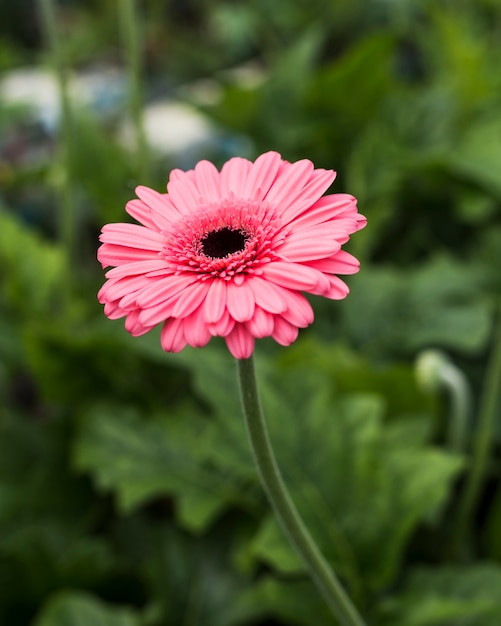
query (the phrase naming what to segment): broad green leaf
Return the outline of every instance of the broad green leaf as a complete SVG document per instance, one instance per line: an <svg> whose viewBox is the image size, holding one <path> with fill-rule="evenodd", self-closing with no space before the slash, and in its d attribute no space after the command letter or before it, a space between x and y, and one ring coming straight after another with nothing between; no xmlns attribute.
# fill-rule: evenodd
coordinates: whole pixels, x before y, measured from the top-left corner
<svg viewBox="0 0 501 626"><path fill-rule="evenodd" d="M272 617L276 618L291 626L295 625L302 626L332 626L338 623L333 621L333 617L316 588L308 581L280 581L268 576L262 578L256 585L239 597L233 609L236 618L242 615L247 618L262 619ZM237 623L241 623L237 618Z"/></svg>
<svg viewBox="0 0 501 626"><path fill-rule="evenodd" d="M91 473L102 491L113 491L123 512L129 512L152 499L162 496L174 496L178 502L177 513L181 523L192 530L201 531L223 510L232 504L249 504L249 497L241 491L241 484L231 476L221 472L219 468L205 464L199 459L198 442L203 442L209 421L188 411L169 413L166 418L144 419L132 410L115 407L102 407L88 413L81 422L81 428L74 453L74 464L77 469Z"/></svg>
<svg viewBox="0 0 501 626"><path fill-rule="evenodd" d="M301 389L310 402L310 410L292 416L291 424L285 428L277 419L277 412L270 411L271 434L284 476L300 512L327 557L335 563L338 570L357 596L365 590L380 589L394 577L401 560L406 541L419 522L432 521L446 501L452 480L461 466L460 459L426 446L427 421L400 420L385 427L382 421L384 406L379 397L364 394L348 396L340 402L329 403L326 394L316 396L310 388ZM286 572L300 571L303 567L293 557L274 518L270 516L256 538L254 546L257 557ZM290 387L297 389L299 383L295 379Z"/></svg>
<svg viewBox="0 0 501 626"><path fill-rule="evenodd" d="M9 308L15 311L19 316L28 317L36 311L37 316L44 315L54 311L58 301L58 295L66 270L66 261L61 248L56 244L47 242L33 230L23 225L11 215L5 211L0 209L0 278L3 296Z"/></svg>
<svg viewBox="0 0 501 626"><path fill-rule="evenodd" d="M240 592L246 588L247 582L234 568L231 563L232 546L235 539L235 529L231 522L197 537L181 532L164 520L159 524L149 526L147 540L148 545L145 562L142 567L144 578L150 591L150 603L145 613L145 624L159 626L166 624L189 624L193 626L235 626L233 619L233 608Z"/></svg>
<svg viewBox="0 0 501 626"><path fill-rule="evenodd" d="M405 623L406 626L468 626L498 626L501 613L501 598L499 592L501 585L501 569L498 564L478 563L472 565L440 568L422 567L411 572L402 595L396 600L393 607L391 601L387 603L388 614L393 614L393 619L390 623L395 626Z"/></svg>
<svg viewBox="0 0 501 626"><path fill-rule="evenodd" d="M35 621L33 626L139 626L140 622L131 610L121 607L115 607L108 605L89 594L75 591L65 591L52 596Z"/></svg>
<svg viewBox="0 0 501 626"><path fill-rule="evenodd" d="M501 166L501 143L499 139L501 132L501 116L480 119L476 124L469 127L464 136L455 149L447 155L447 162L452 171L465 177L487 192L493 195L499 200L501 196L501 184L499 173Z"/></svg>
<svg viewBox="0 0 501 626"><path fill-rule="evenodd" d="M486 299L481 297L485 271L478 265L462 263L446 258L435 258L417 270L375 269L366 268L356 279L356 286L341 309L345 323L353 337L370 353L413 354L417 349L431 345L462 350L474 353L482 349L487 341L490 325L490 307Z"/></svg>

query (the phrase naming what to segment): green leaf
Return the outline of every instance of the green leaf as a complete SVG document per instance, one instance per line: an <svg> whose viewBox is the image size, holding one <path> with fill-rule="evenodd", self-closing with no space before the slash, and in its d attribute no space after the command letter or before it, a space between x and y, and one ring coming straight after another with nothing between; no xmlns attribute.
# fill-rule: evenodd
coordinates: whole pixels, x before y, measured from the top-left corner
<svg viewBox="0 0 501 626"><path fill-rule="evenodd" d="M139 626L139 621L131 610L124 608L107 605L91 595L81 592L65 591L53 596L47 603L34 623L35 626Z"/></svg>
<svg viewBox="0 0 501 626"><path fill-rule="evenodd" d="M497 116L484 118L469 127L464 136L455 149L447 155L447 162L452 171L475 183L481 188L499 199L501 198L501 182L499 174L501 167L501 143L499 139L501 135L501 117Z"/></svg>
<svg viewBox="0 0 501 626"><path fill-rule="evenodd" d="M235 538L234 527L231 522L197 537L190 536L162 520L161 524L149 526L147 541L149 545L146 561L143 566L144 576L150 590L150 602L145 614L145 623L157 626L165 624L189 624L195 626L234 626L233 609L240 592L246 588L246 581L234 568L231 563L231 552Z"/></svg>
<svg viewBox="0 0 501 626"><path fill-rule="evenodd" d="M501 598L499 592L501 585L501 567L494 564L479 563L463 567L423 568L415 569L408 578L403 594L393 603L389 602L386 607L389 613L394 615L390 624L412 626L455 626L459 623L463 626L498 626L501 612Z"/></svg>
<svg viewBox="0 0 501 626"><path fill-rule="evenodd" d="M66 269L66 262L61 248L55 244L45 241L31 229L22 225L14 217L0 209L0 279L2 286L3 298L7 301L9 307L20 316L29 318L35 310L38 316L45 315L54 310L58 302L58 295Z"/></svg>
<svg viewBox="0 0 501 626"><path fill-rule="evenodd" d="M359 344L371 353L386 354L414 354L416 350L431 345L462 350L475 353L483 348L488 338L490 326L490 307L488 301L482 298L482 284L485 279L485 271L478 265L462 263L443 257L437 257L417 270L377 269L366 268L354 281L355 285L350 296L340 307L346 327Z"/></svg>
<svg viewBox="0 0 501 626"><path fill-rule="evenodd" d="M217 467L205 465L200 458L197 441L203 441L209 421L189 411L168 412L167 418L145 419L132 410L115 407L99 407L85 416L81 423L81 428L74 453L74 464L78 470L91 472L101 490L115 492L122 512L129 512L154 498L162 496L175 496L178 503L177 512L180 522L191 530L200 531L207 527L221 511L232 504L246 502L246 496L240 493L240 486L232 477L223 473Z"/></svg>
<svg viewBox="0 0 501 626"><path fill-rule="evenodd" d="M426 446L428 425L426 421L400 420L387 426L382 421L384 406L380 397L365 394L351 395L338 402L329 402L327 392L315 392L294 378L289 382L292 395L302 393L309 404L309 411L303 405L301 413L287 412L291 425L284 429L279 414L266 394L265 406L268 411L272 438L285 479L296 505L327 558L333 562L356 596L367 590L379 590L395 576L407 540L419 522L432 521L446 501L451 483L461 466L460 459ZM265 522L254 543L255 556L284 572L299 572L302 567L289 549L282 532L271 515Z"/></svg>
<svg viewBox="0 0 501 626"><path fill-rule="evenodd" d="M262 578L255 586L239 597L233 610L236 619L242 614L246 618L261 619L272 617L282 620L287 625L314 626L333 626L333 617L319 594L318 590L308 581L280 581L267 576Z"/></svg>

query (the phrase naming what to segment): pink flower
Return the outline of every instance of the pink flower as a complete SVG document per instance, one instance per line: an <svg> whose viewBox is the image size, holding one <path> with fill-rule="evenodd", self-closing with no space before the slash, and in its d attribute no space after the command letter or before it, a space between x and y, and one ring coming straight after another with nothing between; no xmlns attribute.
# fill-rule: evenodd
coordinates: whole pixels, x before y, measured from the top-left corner
<svg viewBox="0 0 501 626"><path fill-rule="evenodd" d="M125 317L125 327L134 337L143 334L162 322L161 345L166 352L178 352L188 344L195 347L205 346L213 336L223 336L232 355L238 359L248 358L253 352L255 339L271 336L281 345L289 345L297 338L298 330L312 323L314 316L310 304L301 292L316 294L332 299L343 299L348 293L348 287L335 275L357 273L360 263L341 248L351 234L365 226L366 220L357 211L355 198L347 194L322 195L335 179L335 171L314 168L310 160L286 163L277 152L267 152L253 163L243 158L231 158L219 171L209 161L201 161L190 171L173 170L164 195L141 185L135 190L139 198L129 202L125 210L142 225L126 223L108 224L102 230L98 258L104 267L112 266L98 295L107 316L112 319Z"/></svg>

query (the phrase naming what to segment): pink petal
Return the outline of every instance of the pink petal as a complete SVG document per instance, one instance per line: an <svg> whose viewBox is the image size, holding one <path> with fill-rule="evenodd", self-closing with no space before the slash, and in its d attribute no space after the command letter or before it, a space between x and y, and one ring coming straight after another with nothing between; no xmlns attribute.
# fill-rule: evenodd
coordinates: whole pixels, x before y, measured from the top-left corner
<svg viewBox="0 0 501 626"><path fill-rule="evenodd" d="M286 311L281 314L282 318L294 326L301 328L304 328L310 325L314 319L314 312L308 300L300 293L293 291L288 291L287 300L288 307Z"/></svg>
<svg viewBox="0 0 501 626"><path fill-rule="evenodd" d="M187 340L188 344L194 347L203 347L208 343L212 336L206 324L203 319L203 307L200 307L184 319L183 330L185 339Z"/></svg>
<svg viewBox="0 0 501 626"><path fill-rule="evenodd" d="M124 264L109 271L104 275L108 278L119 278L121 277L148 273L148 272L160 269L166 269L168 264L162 259L150 259L152 260L147 260Z"/></svg>
<svg viewBox="0 0 501 626"><path fill-rule="evenodd" d="M167 187L169 198L180 213L184 214L193 213L200 206L201 200L200 194L195 184L189 180L189 179L185 172L182 178L173 180L172 175L168 184Z"/></svg>
<svg viewBox="0 0 501 626"><path fill-rule="evenodd" d="M106 302L104 306L104 312L106 316L110 319L118 319L126 315L126 311L125 311L119 307L116 301L111 302Z"/></svg>
<svg viewBox="0 0 501 626"><path fill-rule="evenodd" d="M150 188L143 186L138 186L135 191L138 196L150 209L151 215L151 219L154 223L156 228L164 232L168 232L172 224L180 218L181 214L174 205L167 194L162 194Z"/></svg>
<svg viewBox="0 0 501 626"><path fill-rule="evenodd" d="M300 196L304 186L310 179L314 169L312 162L305 159L288 165L277 177L265 198L268 203L276 208L277 213L281 214L284 207L287 208Z"/></svg>
<svg viewBox="0 0 501 626"><path fill-rule="evenodd" d="M219 202L221 198L220 185L220 175L216 167L211 162L203 160L196 165L195 169L196 183L201 196L205 200L209 202Z"/></svg>
<svg viewBox="0 0 501 626"><path fill-rule="evenodd" d="M204 307L204 320L208 323L216 323L222 316L226 307L226 285L224 280L218 279L214 279L211 284L206 297Z"/></svg>
<svg viewBox="0 0 501 626"><path fill-rule="evenodd" d="M129 247L155 251L161 251L165 242L165 238L161 233L139 225L126 223L112 223L104 226L100 236L101 243L107 243Z"/></svg>
<svg viewBox="0 0 501 626"><path fill-rule="evenodd" d="M221 195L224 199L233 196L241 198L242 197L242 191L245 187L246 179L249 171L251 167L251 163L246 159L239 157L234 157L225 163L222 168L220 176Z"/></svg>
<svg viewBox="0 0 501 626"><path fill-rule="evenodd" d="M139 310L135 310L131 312L126 316L125 324L125 328L130 334L138 324Z"/></svg>
<svg viewBox="0 0 501 626"><path fill-rule="evenodd" d="M325 289L330 288L327 280L323 274L314 269L298 263L279 262L271 262L263 266L262 271L264 278L284 287L291 289L295 289L320 293Z"/></svg>
<svg viewBox="0 0 501 626"><path fill-rule="evenodd" d="M226 305L231 316L238 322L244 322L250 320L254 312L255 302L253 291L245 282L239 286L231 281L227 283L226 289L227 299Z"/></svg>
<svg viewBox="0 0 501 626"><path fill-rule="evenodd" d="M183 319L171 318L164 323L162 329L160 337L161 345L164 351L176 353L182 350L187 344L187 342L184 337L183 328Z"/></svg>
<svg viewBox="0 0 501 626"><path fill-rule="evenodd" d="M170 276L163 278L153 280L151 284L138 295L137 300L138 306L145 308L159 303L169 299L175 296L188 286L199 280L197 275L188 276L185 274L174 276Z"/></svg>
<svg viewBox="0 0 501 626"><path fill-rule="evenodd" d="M259 156L251 166L248 176L242 188L242 197L260 201L268 192L276 177L282 162L280 154L270 151Z"/></svg>
<svg viewBox="0 0 501 626"><path fill-rule="evenodd" d="M258 276L251 276L247 281L248 286L252 289L256 305L271 313L281 313L287 308L285 301L282 295L283 289L277 285L269 282Z"/></svg>
<svg viewBox="0 0 501 626"><path fill-rule="evenodd" d="M108 279L98 292L98 298L99 302L103 303L107 301L112 301L120 299L127 294L135 292L149 284L150 280L143 276L127 276L127 277L115 279Z"/></svg>
<svg viewBox="0 0 501 626"><path fill-rule="evenodd" d="M256 338L261 338L270 336L272 334L274 326L274 315L256 306L253 317L245 324L250 333Z"/></svg>
<svg viewBox="0 0 501 626"><path fill-rule="evenodd" d="M146 206L141 200L135 199L128 202L125 207L127 212L130 215L139 222L146 227L151 229L156 230L156 226L151 217L151 212L148 206Z"/></svg>
<svg viewBox="0 0 501 626"><path fill-rule="evenodd" d="M169 300L160 302L156 305L140 310L139 318L139 322L145 326L152 327L172 317L175 304L174 298Z"/></svg>
<svg viewBox="0 0 501 626"><path fill-rule="evenodd" d="M297 338L299 332L297 327L291 324L280 316L276 316L275 321L274 330L272 336L280 345L287 346L294 342Z"/></svg>
<svg viewBox="0 0 501 626"><path fill-rule="evenodd" d="M232 331L236 324L235 320L231 317L227 309L225 309L223 315L217 322L211 323L207 325L210 332L212 336L218 336L225 337Z"/></svg>
<svg viewBox="0 0 501 626"><path fill-rule="evenodd" d="M315 260L308 262L308 265L323 272L333 274L339 274L346 275L358 273L360 267L360 263L354 256L343 250L339 250L336 254L329 258Z"/></svg>
<svg viewBox="0 0 501 626"><path fill-rule="evenodd" d="M254 350L255 341L253 335L241 324L236 324L234 328L230 334L225 337L226 343L231 354L237 359L245 359L250 357Z"/></svg>
<svg viewBox="0 0 501 626"><path fill-rule="evenodd" d="M200 282L200 281L192 285L187 286L178 296L172 313L173 317L186 317L196 309L198 308L206 296L210 285L208 282Z"/></svg>
<svg viewBox="0 0 501 626"><path fill-rule="evenodd" d="M288 207L284 209L282 216L283 222L287 224L293 220L304 211L312 206L332 184L336 177L336 172L329 170L314 170L312 178L303 188L300 193Z"/></svg>
<svg viewBox="0 0 501 626"><path fill-rule="evenodd" d="M157 253L147 250L105 243L100 246L97 253L97 258L103 267L116 266L126 263L157 258Z"/></svg>
<svg viewBox="0 0 501 626"><path fill-rule="evenodd" d="M352 196L348 194L332 194L321 198L314 203L309 210L289 223L288 227L291 232L318 225L342 216L350 216L356 219L357 211L356 199Z"/></svg>
<svg viewBox="0 0 501 626"><path fill-rule="evenodd" d="M276 248L276 252L281 256L296 262L308 261L331 256L339 250L341 246L340 243L333 238L328 238L328 233L316 226L315 228L297 232L287 237L284 243Z"/></svg>
<svg viewBox="0 0 501 626"><path fill-rule="evenodd" d="M336 276L329 276L328 278L330 285L329 289L324 293L322 295L327 298L335 300L342 299L346 297L349 293L349 289L347 285L340 279Z"/></svg>

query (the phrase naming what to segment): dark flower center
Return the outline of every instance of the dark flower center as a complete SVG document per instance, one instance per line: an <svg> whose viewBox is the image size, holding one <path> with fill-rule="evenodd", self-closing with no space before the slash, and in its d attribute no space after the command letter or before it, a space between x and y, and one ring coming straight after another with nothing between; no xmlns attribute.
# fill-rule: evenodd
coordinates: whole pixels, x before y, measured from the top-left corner
<svg viewBox="0 0 501 626"><path fill-rule="evenodd" d="M236 252L244 250L246 242L248 241L249 237L246 233L226 227L209 233L201 240L201 248L204 255L211 258L224 258Z"/></svg>

